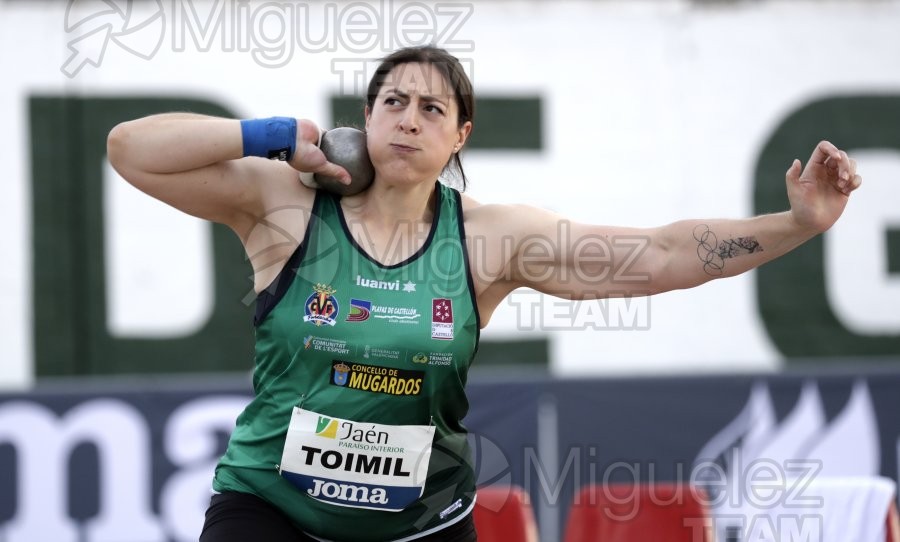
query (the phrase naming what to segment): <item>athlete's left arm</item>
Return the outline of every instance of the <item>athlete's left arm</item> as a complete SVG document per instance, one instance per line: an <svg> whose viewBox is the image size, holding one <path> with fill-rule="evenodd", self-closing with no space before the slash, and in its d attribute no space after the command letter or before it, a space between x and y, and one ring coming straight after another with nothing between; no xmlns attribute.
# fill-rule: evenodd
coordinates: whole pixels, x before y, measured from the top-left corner
<svg viewBox="0 0 900 542"><path fill-rule="evenodd" d="M829 229L843 212L851 192L860 186L861 178L856 172L856 163L831 143L823 141L818 144L805 168L796 159L786 173L787 190L791 208L786 212L739 220L686 220L655 228L644 229L589 225L571 222L558 215L539 209L508 205L503 212L513 240L507 267L508 288L527 287L568 299L584 299L651 294L693 287L713 279L734 276L759 266L788 252L816 235Z"/></svg>

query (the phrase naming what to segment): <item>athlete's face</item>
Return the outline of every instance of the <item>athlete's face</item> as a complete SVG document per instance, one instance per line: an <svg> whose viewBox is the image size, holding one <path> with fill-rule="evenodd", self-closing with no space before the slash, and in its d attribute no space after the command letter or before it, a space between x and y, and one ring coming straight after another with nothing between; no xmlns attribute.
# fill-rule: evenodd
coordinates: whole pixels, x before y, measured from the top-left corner
<svg viewBox="0 0 900 542"><path fill-rule="evenodd" d="M382 85L371 109L366 109L367 149L380 180L392 183L433 182L455 152L459 150L471 130L472 122L467 122L462 126L458 126L458 108L453 90L440 72L429 64L407 63L396 66L389 74Z"/></svg>

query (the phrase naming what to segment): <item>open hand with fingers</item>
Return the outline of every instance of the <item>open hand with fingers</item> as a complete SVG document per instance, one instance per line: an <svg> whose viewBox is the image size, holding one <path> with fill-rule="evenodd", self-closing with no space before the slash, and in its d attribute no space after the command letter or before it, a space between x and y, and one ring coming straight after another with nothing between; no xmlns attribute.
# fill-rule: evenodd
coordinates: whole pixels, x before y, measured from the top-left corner
<svg viewBox="0 0 900 542"><path fill-rule="evenodd" d="M827 141L821 141L815 148L809 161L801 172L801 162L795 159L786 174L787 190L793 219L800 227L820 233L829 229L841 215L849 199L849 194L861 186L862 178L857 172L857 163L848 154Z"/></svg>

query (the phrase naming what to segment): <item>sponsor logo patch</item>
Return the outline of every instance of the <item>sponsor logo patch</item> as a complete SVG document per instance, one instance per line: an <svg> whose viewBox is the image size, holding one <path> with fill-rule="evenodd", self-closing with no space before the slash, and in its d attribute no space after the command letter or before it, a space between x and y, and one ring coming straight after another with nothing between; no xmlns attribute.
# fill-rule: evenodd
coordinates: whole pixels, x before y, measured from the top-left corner
<svg viewBox="0 0 900 542"><path fill-rule="evenodd" d="M323 338L311 335L304 338L304 348L308 350L311 349L319 351L342 355L351 355L351 349L347 342L347 341Z"/></svg>
<svg viewBox="0 0 900 542"><path fill-rule="evenodd" d="M434 298L432 301L432 339L451 340L454 335L452 305L452 300L445 298Z"/></svg>
<svg viewBox="0 0 900 542"><path fill-rule="evenodd" d="M356 285L360 287L391 291L401 291L409 293L416 291L416 284L408 280L401 285L400 280L391 281L387 281L365 278L360 275L357 275L356 280Z"/></svg>
<svg viewBox="0 0 900 542"><path fill-rule="evenodd" d="M421 394L425 374L423 371L399 369L354 363L338 360L333 360L330 378L330 383L337 386L375 393L398 396L416 396Z"/></svg>
<svg viewBox="0 0 900 542"><path fill-rule="evenodd" d="M433 366L452 366L454 357L452 353L440 352L432 352L426 353L422 352L418 352L410 358L413 363Z"/></svg>
<svg viewBox="0 0 900 542"><path fill-rule="evenodd" d="M371 309L371 313L374 318L392 323L414 324L418 322L421 315L417 309L413 307L403 307L380 305L373 305Z"/></svg>
<svg viewBox="0 0 900 542"><path fill-rule="evenodd" d="M353 299L351 297L350 304L350 310L346 320L348 322L361 322L369 319L372 306L372 302L367 300Z"/></svg>
<svg viewBox="0 0 900 542"><path fill-rule="evenodd" d="M401 356L401 352L398 350L375 347L369 345L365 345L363 358L367 359L372 358L377 358L395 360L400 360Z"/></svg>

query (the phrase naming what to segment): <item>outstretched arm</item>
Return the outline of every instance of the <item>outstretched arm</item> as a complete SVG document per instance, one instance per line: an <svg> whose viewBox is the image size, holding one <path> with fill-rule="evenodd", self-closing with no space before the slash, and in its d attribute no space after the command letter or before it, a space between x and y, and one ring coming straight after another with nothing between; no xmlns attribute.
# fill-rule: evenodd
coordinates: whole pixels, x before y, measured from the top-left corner
<svg viewBox="0 0 900 542"><path fill-rule="evenodd" d="M786 174L786 186L791 209L786 212L737 221L684 221L664 228L658 241L667 252L666 265L662 271L667 289L690 287L714 278L733 276L747 271L783 255L813 237L828 230L842 214L851 192L860 186L862 179L856 172L856 163L831 143L824 140L818 144L804 170L799 160L794 161Z"/></svg>
<svg viewBox="0 0 900 542"><path fill-rule="evenodd" d="M831 143L824 141L818 144L805 168L796 159L786 173L787 191L791 206L790 211L740 220L687 220L652 229L620 228L572 223L552 213L534 210L526 214L512 206L502 212L511 224L513 242L506 270L506 290L522 286L569 299L584 299L626 295L646 295L696 286L712 279L737 275L785 254L816 235L829 229L843 212L851 192L860 186L861 178L856 172L856 163ZM541 248L538 239L561 240Z"/></svg>

